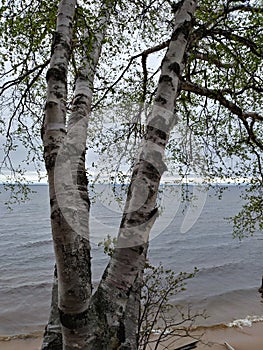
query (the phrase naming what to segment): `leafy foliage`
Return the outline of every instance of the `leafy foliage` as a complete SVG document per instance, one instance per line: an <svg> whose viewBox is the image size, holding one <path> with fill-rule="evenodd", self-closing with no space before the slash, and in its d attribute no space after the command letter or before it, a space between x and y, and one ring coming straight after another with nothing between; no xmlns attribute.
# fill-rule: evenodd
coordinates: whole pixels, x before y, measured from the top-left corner
<svg viewBox="0 0 263 350"><path fill-rule="evenodd" d="M179 175L187 180L191 176L199 177L210 183L218 181L236 181L253 184L253 196L260 200L262 181L262 100L262 59L263 53L262 32L263 14L261 1L257 0L207 0L200 2L195 19L194 28L189 41L187 58L181 79L181 92L176 102L176 120L181 122L171 137L167 153L170 175ZM93 111L89 128L88 147L105 159L104 168L97 168L96 161L90 160L88 172L96 175L109 173L109 182L127 181L137 148L144 133L146 121L151 109L162 58L171 36L174 2L167 0L134 0L127 2L119 0L115 2L114 11L108 30L95 80ZM12 181L22 182L24 170L28 163L40 170L42 166L42 149L39 135L45 97L45 75L49 62L49 52L53 35L58 1L3 1L0 10L0 64L1 68L0 105L0 129L2 162L0 171ZM74 30L73 48L70 66L68 105L69 110L76 75L81 62L83 51L88 45L83 43L84 33L90 33L86 40L91 40L96 32L97 18L100 1L78 1ZM234 223L249 230L249 213L256 204L249 191L246 196L248 205L244 207L242 214L248 221L236 219ZM20 147L24 147L24 164L17 165L14 156ZM255 215L260 222L262 216Z"/></svg>

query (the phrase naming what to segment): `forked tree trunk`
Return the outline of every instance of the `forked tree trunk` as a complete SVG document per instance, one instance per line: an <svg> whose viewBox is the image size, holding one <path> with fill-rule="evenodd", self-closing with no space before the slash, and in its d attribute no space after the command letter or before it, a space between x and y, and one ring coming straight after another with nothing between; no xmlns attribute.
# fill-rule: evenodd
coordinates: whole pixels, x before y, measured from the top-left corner
<svg viewBox="0 0 263 350"><path fill-rule="evenodd" d="M83 37L83 45L87 55L82 59L84 63L79 69L75 85L74 97L72 105L72 112L69 118L66 138L57 157L55 173L55 187L63 217L67 220L72 230L68 234L64 231L60 232L60 243L62 250L69 249L61 255L63 268L61 278L58 271L59 285L60 287L60 278L64 279L63 274L68 274L59 292L59 307L63 338L63 350L86 349L86 339L90 329L88 320L90 298L92 289L91 278L89 232L89 211L90 205L88 195L88 183L86 175L85 158L87 132L92 100L94 78L101 51L102 45L111 11L112 0L103 1L92 39L88 31ZM93 41L90 49L89 40Z"/></svg>
<svg viewBox="0 0 263 350"><path fill-rule="evenodd" d="M175 101L180 89L179 78L184 62L188 38L197 1L189 0L182 1L175 15L175 23L170 45L163 60L156 98L151 115L148 120L146 136L133 172L118 238L117 246L95 294L91 296L90 254L88 221L89 203L87 192L87 181L85 173L85 155L86 133L92 95L94 75L96 68L112 2L104 0L92 49L85 59L86 64L81 69L76 84L76 90L72 108L73 112L69 120L67 137L65 139L66 91L67 65L69 60L72 22L74 14L75 1L61 0L51 64L47 77L48 81L48 95L44 128L45 160L49 178L52 228L58 274L58 307L63 337L63 349L101 350L138 349L138 333L137 324L139 312L140 288L147 250L149 233L158 214L156 206L156 198L161 177L166 168L163 158L170 132L175 123ZM45 349L53 350L52 346Z"/></svg>
<svg viewBox="0 0 263 350"><path fill-rule="evenodd" d="M89 230L89 210L90 206L87 188L87 180L85 168L85 155L87 128L92 98L94 77L99 58L104 37L112 6L112 0L102 2L102 7L98 17L97 27L93 36L83 35L83 51L87 53L83 59L84 64L80 67L75 86L74 99L72 105L72 113L69 119L66 133L65 123L66 118L67 80L67 70L71 52L72 30L76 1L61 1L59 7L57 25L52 51L51 63L47 74L48 88L45 118L43 131L44 153L49 182L52 232L55 252L58 279L54 281L51 312L49 322L46 328L42 349L49 350L62 349L61 337L63 340L63 349L84 349L88 325L86 321L92 287L91 280ZM57 322L58 312L61 326ZM90 45L90 40L92 40L91 48L84 47Z"/></svg>

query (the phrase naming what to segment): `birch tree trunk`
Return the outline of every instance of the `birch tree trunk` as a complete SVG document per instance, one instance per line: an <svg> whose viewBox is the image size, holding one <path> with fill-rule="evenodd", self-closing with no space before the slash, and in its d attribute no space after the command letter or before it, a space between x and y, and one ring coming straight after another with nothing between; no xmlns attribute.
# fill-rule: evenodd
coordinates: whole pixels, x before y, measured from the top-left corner
<svg viewBox="0 0 263 350"><path fill-rule="evenodd" d="M98 333L100 340L99 345L97 339L91 340L87 349L138 349L138 332L136 322L133 318L139 316L131 313L130 300L138 300L139 286L144 267L148 244L148 239L150 231L158 214L156 206L156 200L161 177L166 168L164 161L164 151L171 131L176 122L175 102L180 90L180 75L185 62L188 39L192 25L192 20L196 7L197 2L192 0L184 0L179 6L175 14L174 27L170 43L162 63L157 92L152 112L148 121L146 135L137 161L134 167L124 212L119 232L117 246L109 264L105 271L97 291L93 297L91 306L98 316L100 327L94 326L94 334Z"/></svg>
<svg viewBox="0 0 263 350"><path fill-rule="evenodd" d="M46 331L42 348L46 350L62 349L60 343L60 328L55 310L59 311L60 321L62 328L63 344L63 350L80 349L85 349L85 339L89 328L87 320L88 308L92 290L90 260L89 227L89 214L90 204L88 194L85 164L86 136L93 91L93 82L110 13L112 0L103 2L98 18L97 25L94 35L87 33L83 35L84 64L79 70L75 85L74 99L72 105L72 112L68 122L67 133L65 127L66 114L67 68L71 51L72 25L76 3L75 1L61 1L58 15L56 36L59 42L53 44L51 63L47 78L48 82L48 94L43 133L46 166L48 173L50 195L52 232L57 266L58 284L53 286L51 315ZM56 291L58 289L58 305L56 306ZM91 39L92 45L88 47Z"/></svg>
<svg viewBox="0 0 263 350"><path fill-rule="evenodd" d="M50 314L47 326L46 327L43 339L41 350L62 350L62 343L63 345L60 318L58 307L58 286L57 271L56 266L55 266L53 286L52 288L51 303Z"/></svg>
<svg viewBox="0 0 263 350"><path fill-rule="evenodd" d="M63 350L86 349L86 340L90 327L88 320L90 311L89 304L92 289L91 280L89 235L89 210L90 206L87 187L88 183L86 174L85 161L87 130L91 108L94 78L101 51L102 45L111 11L112 0L103 2L97 21L97 27L91 36L89 32L84 33L83 40L85 55L82 60L84 64L79 68L75 86L74 97L72 105L72 112L69 118L67 136L57 158L55 174L56 192L59 199L59 206L72 229L69 234L64 232L62 247L70 247L67 261L62 254L64 266L61 274L70 276L59 291L59 307L63 338ZM77 278L71 277L77 272ZM72 207L72 212L68 210ZM89 46L91 40L91 49Z"/></svg>
<svg viewBox="0 0 263 350"><path fill-rule="evenodd" d="M46 168L48 174L52 232L53 236L56 255L61 253L57 249L57 243L63 224L63 217L59 218L60 214L57 201L54 178L55 166L57 155L66 135L66 117L67 109L66 105L67 97L67 84L68 66L71 54L72 31L73 21L75 13L76 0L62 0L59 4L57 17L56 30L53 37L53 41L51 51L51 60L49 69L47 73L47 99L45 109L45 115L42 130L42 136L44 148L44 156ZM55 273L52 294L52 302L50 316L44 335L42 347L43 350L62 350L62 338L58 310L58 288L57 269Z"/></svg>
<svg viewBox="0 0 263 350"><path fill-rule="evenodd" d="M175 15L175 26L169 47L163 61L157 94L152 113L148 121L146 136L133 172L119 234L117 247L95 294L91 298L91 281L89 233L89 203L85 170L85 158L86 136L92 97L94 75L99 57L112 2L104 1L99 18L97 31L93 34L92 48L84 59L85 64L80 68L77 79L71 115L69 119L67 136L65 127L66 113L67 81L67 69L71 51L72 25L76 1L62 0L60 4L57 25L57 29L53 45L51 63L47 76L48 88L43 138L45 149L45 160L49 178L52 231L57 265L58 283L58 307L62 329L64 350L80 349L89 350L137 349L138 333L137 324L139 308L141 280L147 251L149 233L158 213L156 206L156 200L160 179L166 168L163 158L170 131L175 123L174 103L179 91L179 78L184 62L187 43L196 2L187 0L181 3Z"/></svg>

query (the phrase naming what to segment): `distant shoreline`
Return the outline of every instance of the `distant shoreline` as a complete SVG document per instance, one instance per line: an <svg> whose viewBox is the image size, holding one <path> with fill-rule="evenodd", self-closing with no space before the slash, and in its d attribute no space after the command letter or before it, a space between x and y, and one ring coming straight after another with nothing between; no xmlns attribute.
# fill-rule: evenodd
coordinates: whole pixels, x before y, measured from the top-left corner
<svg viewBox="0 0 263 350"><path fill-rule="evenodd" d="M178 180L173 181L175 182L162 180L165 181L160 183L160 186L179 186L183 185L194 186L198 185L199 186L204 186L208 185L212 187L221 186L219 187L240 186L249 186L251 182L216 182L212 183L204 182L190 182L192 181L186 182L181 182ZM34 182L30 183L21 183L21 185L36 186L49 186L48 182ZM108 182L102 183L104 182L100 183L96 183L95 186L100 185L108 185L122 186L124 185L128 187L129 183L124 184L118 183L113 184ZM10 183L0 182L0 186L9 185L18 185L15 183Z"/></svg>

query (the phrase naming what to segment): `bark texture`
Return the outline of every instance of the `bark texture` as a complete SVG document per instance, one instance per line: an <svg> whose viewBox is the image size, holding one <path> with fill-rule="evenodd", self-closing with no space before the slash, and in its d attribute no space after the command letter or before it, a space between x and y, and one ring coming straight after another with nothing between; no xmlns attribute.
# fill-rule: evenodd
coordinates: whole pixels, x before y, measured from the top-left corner
<svg viewBox="0 0 263 350"><path fill-rule="evenodd" d="M47 75L47 100L45 108L45 114L42 131L42 136L44 147L44 155L45 163L48 174L52 232L55 248L60 234L61 230L56 222L60 212L58 206L55 185L55 181L54 174L57 155L64 140L66 135L66 116L67 110L66 106L67 94L67 82L68 66L71 53L72 31L73 21L75 13L76 0L62 0L59 4L57 17L56 30L54 34L51 52L51 57L50 66ZM62 350L62 338L58 313L58 293L57 272L56 270L52 294L52 300L51 311L49 321L45 331L42 347L43 350ZM62 227L64 219L61 214L59 221ZM56 253L56 257L59 257L59 252L55 249Z"/></svg>
<svg viewBox="0 0 263 350"><path fill-rule="evenodd" d="M192 25L192 19L196 6L196 1L186 0L181 2L175 14L174 27L172 36L169 46L162 63L161 72L153 111L149 118L146 135L137 161L134 167L124 212L119 232L117 246L109 264L105 271L98 289L92 299L92 306L100 327L94 328L93 337L90 341L87 349L95 349L98 345L96 337L101 339L98 348L103 350L124 349L138 349L138 331L136 322L138 318L138 312L137 308L132 309L131 304L133 300L136 306L139 298L140 282L144 267L147 250L147 244L150 231L158 214L156 206L156 198L161 177L166 168L164 160L164 151L171 131L176 122L175 101L180 91L179 80L185 62L188 39Z"/></svg>
<svg viewBox="0 0 263 350"><path fill-rule="evenodd" d="M65 129L67 86L67 69L71 51L72 25L76 5L76 1L62 0L59 7L57 29L54 39L50 68L47 75L48 89L43 138L45 149L45 160L49 179L52 231L57 265L58 285L58 312L51 312L51 320L46 330L46 341L43 345L44 350L59 350L55 342L48 344L48 335L52 341L52 324L56 322L58 313L62 327L63 343L63 350L81 349L86 350L97 350L138 349L138 324L141 281L148 247L148 236L158 214L156 206L156 198L161 177L166 168L164 161L164 153L170 132L176 121L175 110L175 101L180 89L179 84L179 77L184 64L188 38L197 1L187 0L181 2L175 14L174 30L167 52L162 62L161 73L152 114L148 121L146 135L133 171L118 237L118 242L112 258L105 271L96 293L92 296L89 235L89 200L87 190L87 180L85 172L85 150L87 129L92 97L94 76L113 2L104 0L98 20L98 29L94 31L91 49L86 50L87 56L83 58L84 65L79 69L72 108L72 113L68 121L67 134ZM55 282L53 300L56 301L56 284ZM84 40L91 40L88 33Z"/></svg>
<svg viewBox="0 0 263 350"><path fill-rule="evenodd" d="M90 37L90 33L84 34L83 39L84 50L86 55L83 59L84 65L79 70L75 85L75 91L71 114L66 131L67 72L71 53L72 29L76 5L76 1L62 0L59 5L57 24L52 50L51 64L47 74L48 90L43 131L44 155L49 182L52 232L55 252L58 278L54 283L52 297L52 305L49 323L46 329L42 349L48 350L69 349L86 349L86 338L89 326L87 320L92 287L91 282L89 231L89 210L90 206L87 187L88 183L85 168L85 153L87 129L93 91L93 82L110 13L112 1L104 1L97 22L97 28L94 35ZM89 43L92 37L92 48L84 46ZM61 327L53 327L58 325L58 313ZM63 346L61 342L60 330L62 330Z"/></svg>
<svg viewBox="0 0 263 350"><path fill-rule="evenodd" d="M75 86L74 98L72 105L72 112L69 118L67 133L67 137L59 154L56 164L55 178L56 180L56 191L60 193L59 207L63 209L68 222L73 230L68 234L64 238L62 249L66 246L71 247L67 255L67 260L65 260L65 254L61 256L65 267L62 273L65 277L66 272L70 278L66 280L59 293L60 297L59 306L63 336L63 350L80 349L87 349L86 338L90 331L89 314L90 313L89 304L92 289L91 280L89 236L89 209L90 205L88 195L87 186L88 182L86 177L85 160L87 130L91 108L94 78L111 11L112 1L104 1L98 16L97 27L94 31L91 48L87 47L91 40L89 31L83 35L83 46L87 45L85 51L86 55L83 59L84 65L79 68ZM72 278L77 271L78 278ZM83 290L85 283L89 289ZM70 286L71 295L67 292ZM68 194L72 188L72 195ZM79 294L82 290L85 294ZM74 260L72 257L74 253Z"/></svg>
<svg viewBox="0 0 263 350"><path fill-rule="evenodd" d="M41 350L61 350L62 348L62 334L61 330L60 317L58 309L58 289L57 270L55 266L54 277L54 279L52 291L52 295L50 315L47 326L46 326Z"/></svg>

